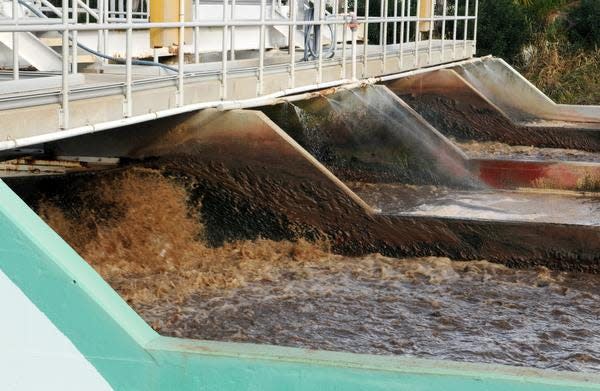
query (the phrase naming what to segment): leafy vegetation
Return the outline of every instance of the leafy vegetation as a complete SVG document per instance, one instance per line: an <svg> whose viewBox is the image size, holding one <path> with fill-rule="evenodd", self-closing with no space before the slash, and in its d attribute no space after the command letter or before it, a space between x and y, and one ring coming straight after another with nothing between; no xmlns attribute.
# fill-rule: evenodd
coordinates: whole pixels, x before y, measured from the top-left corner
<svg viewBox="0 0 600 391"><path fill-rule="evenodd" d="M491 54L504 58L513 63L524 75L556 101L561 103L582 104L600 104L600 0L480 0L480 18L478 37L478 50L480 55Z"/></svg>

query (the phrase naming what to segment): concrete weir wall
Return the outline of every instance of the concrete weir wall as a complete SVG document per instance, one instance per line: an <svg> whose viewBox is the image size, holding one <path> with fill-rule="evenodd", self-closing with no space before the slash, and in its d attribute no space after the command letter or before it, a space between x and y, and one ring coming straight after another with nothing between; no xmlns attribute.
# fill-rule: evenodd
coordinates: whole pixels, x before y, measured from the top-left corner
<svg viewBox="0 0 600 391"><path fill-rule="evenodd" d="M499 58L487 58L477 63L463 65L453 68L458 73L511 119L516 122L527 123L533 126L541 122L559 122L600 123L600 106L581 106L557 104L548 97L503 60Z"/></svg>
<svg viewBox="0 0 600 391"><path fill-rule="evenodd" d="M339 353L247 344L209 342L162 337L155 332L128 306L106 282L4 184L0 181L0 290L5 314L0 325L0 382L12 390L44 389L49 390L290 390L485 390L600 390L600 377L590 374L564 373L511 367ZM152 157L173 172L183 165L195 168L197 158L209 172L195 171L210 183L219 179L227 191L269 201L276 207L284 207L292 217L297 196L302 195L302 212L308 211L308 223L320 225L331 217L331 210L354 213L369 222L373 217L369 210L350 191L261 113L234 111L229 113L207 112L182 119L171 127L145 132L155 143L123 145L120 138L113 139L129 157ZM91 144L81 143L79 150L72 145L54 145L58 149L81 152ZM110 137L91 141L112 151ZM282 187L278 193L270 193L274 184L293 188ZM257 177L249 176L250 170L260 170ZM129 129L139 135L142 129ZM169 140L168 149L160 143Z"/></svg>

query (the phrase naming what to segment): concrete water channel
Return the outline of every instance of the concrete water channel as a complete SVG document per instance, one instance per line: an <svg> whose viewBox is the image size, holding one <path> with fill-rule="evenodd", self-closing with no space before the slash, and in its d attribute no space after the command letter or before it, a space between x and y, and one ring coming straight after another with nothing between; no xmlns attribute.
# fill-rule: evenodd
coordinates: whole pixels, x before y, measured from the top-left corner
<svg viewBox="0 0 600 391"><path fill-rule="evenodd" d="M371 18L351 13L348 4L338 4L332 16L309 22L273 3L269 19L265 1L255 4L256 21L223 16L223 21L187 20L182 10L177 21L134 21L130 5L117 22L101 17L110 8L86 9L94 23L84 24L66 14L51 20L50 7L0 28L11 49L20 42L22 51L11 58L16 66L0 94L0 291L5 318L0 339L0 383L8 389L139 389L506 390L600 390L597 319L599 315L597 281L600 264L600 107L556 105L499 58L475 58L477 2L465 2L465 15L458 15L458 1L427 9L427 1ZM177 29L179 51L161 49L177 69L134 67L135 38L156 28ZM337 30L348 35L326 60L323 54L304 62L294 48L297 26L334 25L327 34L330 46ZM120 60L78 65L77 31L89 45L87 30L98 36L98 51L107 32L128 42ZM40 74L19 69L19 62L36 62L28 44L48 41L50 32L62 34L62 53L54 59L63 71ZM206 49L200 62L199 28L222 32L222 52ZM356 43L369 23L394 30L392 42L381 32L378 44ZM236 28L261 39L258 45L235 53L236 45L226 46ZM153 300L143 299L150 286L160 287ZM194 44L189 46L186 29L194 30ZM223 15L236 4L224 1ZM72 2L71 13L76 14L81 2Z"/></svg>

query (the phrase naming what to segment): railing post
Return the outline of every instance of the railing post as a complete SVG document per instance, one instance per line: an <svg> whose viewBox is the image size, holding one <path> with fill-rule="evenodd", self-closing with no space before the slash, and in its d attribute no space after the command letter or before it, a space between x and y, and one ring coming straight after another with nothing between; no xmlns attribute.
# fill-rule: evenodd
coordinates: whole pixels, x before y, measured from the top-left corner
<svg viewBox="0 0 600 391"><path fill-rule="evenodd" d="M103 38L105 54L109 54L110 56L108 43L109 41L109 30L105 28L103 36L104 34ZM104 6L104 23L110 23L109 16L109 5L108 0L103 0ZM106 64L108 63L108 59L104 59L104 63ZM111 0L112 3L115 0Z"/></svg>
<svg viewBox="0 0 600 391"><path fill-rule="evenodd" d="M221 99L225 100L227 96L227 57L228 53L227 46L227 32L228 28L227 26L228 14L227 10L228 0L223 0L223 11L222 15L224 24L223 28L222 37L222 59L221 82Z"/></svg>
<svg viewBox="0 0 600 391"><path fill-rule="evenodd" d="M388 22L387 24L388 14L388 9L389 7L388 0L383 0L383 4L382 8L384 13L383 19L384 19L382 31L382 57L383 59L382 72L384 75L386 70L387 52L387 30Z"/></svg>
<svg viewBox="0 0 600 391"><path fill-rule="evenodd" d="M230 32L230 60L234 61L236 56L235 55L235 32L236 30L235 25L232 25L229 30ZM230 18L233 22L236 18L236 0L232 0L231 9L231 16Z"/></svg>
<svg viewBox="0 0 600 391"><path fill-rule="evenodd" d="M200 62L199 47L200 30L199 26L195 26L193 31L194 47L194 63L197 64ZM193 21L196 22L199 20L199 4L200 6L199 0L194 0L194 4Z"/></svg>
<svg viewBox="0 0 600 391"><path fill-rule="evenodd" d="M477 46L477 36L478 20L479 4L479 0L475 0L475 11L474 28L473 45L474 49L473 53L471 57L472 57L476 54Z"/></svg>
<svg viewBox="0 0 600 391"><path fill-rule="evenodd" d="M265 45L265 29L266 7L266 0L261 0L260 15L260 22L259 45L259 65L258 74L257 95L259 96L263 94L264 63Z"/></svg>
<svg viewBox="0 0 600 391"><path fill-rule="evenodd" d="M368 36L369 4L369 0L365 0L365 19L364 23L363 52L363 65L362 74L363 78L366 78L368 74L367 70L368 62L368 42L369 38Z"/></svg>
<svg viewBox="0 0 600 391"><path fill-rule="evenodd" d="M463 41L463 47L464 45L463 52L463 57L466 57L467 53L468 24L469 4L469 0L464 0L466 1L465 8L464 32Z"/></svg>
<svg viewBox="0 0 600 391"><path fill-rule="evenodd" d="M62 0L62 25L63 29L62 36L62 98L60 115L61 121L61 129L69 129L69 84L68 80L69 74L69 45L68 4L68 0Z"/></svg>
<svg viewBox="0 0 600 391"><path fill-rule="evenodd" d="M355 81L357 80L357 39L356 34L357 36L358 25L355 20L352 21L354 28L351 29L352 35L352 71L351 69L352 75L352 80ZM357 1L355 0L353 6L353 19L357 18Z"/></svg>
<svg viewBox="0 0 600 391"><path fill-rule="evenodd" d="M133 115L132 94L132 86L133 80L132 71L132 55L133 57L132 49L132 29L131 25L133 21L132 14L132 0L127 0L126 7L126 23L129 25L126 31L126 85L125 110L125 117L130 117Z"/></svg>
<svg viewBox="0 0 600 391"><path fill-rule="evenodd" d="M420 29L421 15L421 1L429 1L427 0L417 0L416 16L415 33L415 63L414 61L415 68L419 68L419 47L421 31Z"/></svg>
<svg viewBox="0 0 600 391"><path fill-rule="evenodd" d="M441 61L445 63L445 39L446 29L447 9L447 0L443 0L443 11L441 39Z"/></svg>
<svg viewBox="0 0 600 391"><path fill-rule="evenodd" d="M348 14L348 0L344 0L344 6L343 10L344 18L344 23L342 26L342 60L341 79L347 79L347 74L346 66L347 60L346 56L347 52L347 29L348 27L346 22ZM339 25L335 24L335 30L337 31Z"/></svg>
<svg viewBox="0 0 600 391"><path fill-rule="evenodd" d="M397 41L397 22L396 18L398 17L398 0L393 0L394 2L394 7L393 11L394 13L393 32L393 37L392 44L395 45L396 45ZM402 1L404 0L399 0Z"/></svg>
<svg viewBox="0 0 600 391"><path fill-rule="evenodd" d="M289 0L288 4L290 17L292 22L291 26L289 30L289 46L288 50L290 57L290 79L289 88L294 88L295 86L295 43L297 14L296 9L296 0Z"/></svg>
<svg viewBox="0 0 600 391"><path fill-rule="evenodd" d="M401 0L402 2L401 9L401 13L402 19L400 25L400 38L399 42L400 48L399 47L400 66L400 70L404 69L403 68L404 58L404 42L405 36L404 38L405 23L406 3L405 5L406 0Z"/></svg>
<svg viewBox="0 0 600 391"><path fill-rule="evenodd" d="M435 18L435 10L436 0L430 0L431 11L430 14L429 38L428 59L428 65L431 65L432 59L433 41L433 37Z"/></svg>
<svg viewBox="0 0 600 391"><path fill-rule="evenodd" d="M178 52L178 77L177 100L177 106L180 107L184 106L184 68L185 62L184 55L185 33L185 28L183 24L185 21L185 0L179 0L179 23Z"/></svg>
<svg viewBox="0 0 600 391"><path fill-rule="evenodd" d="M104 23L104 0L97 0L98 16L98 18L97 23L102 24ZM98 30L97 35L98 33L98 39L97 37L98 42L97 46L98 50L100 53L104 53L105 51L103 39L103 32L102 30ZM102 59L98 58L97 63L102 63Z"/></svg>
<svg viewBox="0 0 600 391"><path fill-rule="evenodd" d="M74 29L71 35L72 39L71 43L72 51L72 73L75 74L78 72L78 48L77 44L78 40L78 31ZM72 0L72 10L73 24L77 27L78 21L78 0Z"/></svg>
<svg viewBox="0 0 600 391"><path fill-rule="evenodd" d="M458 10L459 0L454 0L454 13L453 34L453 60L456 59L457 38L457 34L458 14Z"/></svg>
<svg viewBox="0 0 600 391"><path fill-rule="evenodd" d="M317 80L317 84L322 83L323 54L323 32L325 25L323 24L324 18L325 0L320 0L319 3L318 17L319 17L318 23L319 27L319 31L318 44L319 44L318 51L318 67Z"/></svg>
<svg viewBox="0 0 600 391"><path fill-rule="evenodd" d="M20 76L19 53L19 39L18 32L13 32L12 35L13 73L13 80L19 80ZM12 0L12 17L14 25L18 25L19 15L19 7L18 0Z"/></svg>

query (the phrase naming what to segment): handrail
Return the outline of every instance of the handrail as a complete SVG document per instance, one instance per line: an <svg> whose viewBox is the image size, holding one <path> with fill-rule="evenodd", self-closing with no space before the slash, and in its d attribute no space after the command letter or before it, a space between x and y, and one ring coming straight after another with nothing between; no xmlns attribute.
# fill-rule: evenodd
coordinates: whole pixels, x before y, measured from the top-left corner
<svg viewBox="0 0 600 391"><path fill-rule="evenodd" d="M456 60L459 50L463 59L470 53L467 48L476 45L476 35L471 31L477 20L478 0L455 0L452 7L444 0L443 7L436 7L438 0L412 0L393 0L382 0L379 15L372 9L370 14L367 0L362 15L358 15L355 1L354 12L349 12L348 0L335 0L332 15L325 9L324 0L314 12L320 16L314 20L304 20L295 6L297 0L289 0L291 18L281 19L279 0L270 0L271 12L267 12L267 0L260 0L260 18L248 19L235 10L236 0L222 0L223 12L221 20L201 19L196 12L190 21L186 17L185 0L178 0L180 12L178 20L171 22L152 22L134 19L134 15L147 15L146 0L142 0L141 12L133 11L133 0L119 0L118 6L110 5L108 0L98 0L97 9L82 0L62 0L62 7L56 7L47 0L39 0L35 5L57 17L34 20L14 14L11 19L0 20L0 33L11 33L18 38L18 33L57 32L63 35L63 84L61 89L62 127L68 129L70 93L68 75L77 72L77 46L100 57L125 66L125 84L123 89L125 98L124 117L132 116L133 65L159 65L175 73L163 77L174 78L177 84L177 107L184 107L184 82L196 76L186 68L185 50L189 50L190 42L186 42L186 29L194 29L194 64L202 63L197 44L203 37L199 34L200 28L221 29L222 56L215 63L222 65L212 71L220 76L221 100L226 101L228 77L238 71L228 65L235 57L234 32L235 28L254 28L258 41L255 46L258 63L249 68L257 77L257 96L264 96L265 71L269 71L274 66L265 60L266 52L273 46L268 29L285 26L295 33L296 28L318 26L320 38L314 46L315 60L304 64L316 68L315 84L320 85L323 80L324 64L342 63L338 82L349 79L355 81L373 74L368 69L370 58L384 59L380 75L387 74L386 63L397 58L403 71L404 56L409 56L412 69L423 68L433 63L433 39L445 40L447 31L451 31L452 43L448 49ZM133 59L133 33L150 29L178 29L173 48L177 65L171 66ZM290 89L295 87L295 72L304 68L296 54L295 38L290 37L287 57L283 65L289 67ZM109 32L124 37L126 50L122 59L106 55ZM99 37L98 52L77 42L76 34L83 31L97 31ZM343 37L342 50L330 49L332 60L324 57L323 29L332 28L332 45L336 44L339 36ZM430 1L430 14L419 14L420 3ZM358 24L364 26L360 54L358 47ZM396 1L394 15L389 17L390 1ZM14 63L14 79L18 78L18 54ZM89 16L81 24L77 16L82 12ZM346 53L349 34L352 42L350 56ZM350 76L346 72L346 62L351 62ZM69 39L78 43L69 48ZM339 28L343 28L343 34L334 34ZM458 4L466 7L458 13ZM195 0L196 10L201 1ZM14 4L24 0L12 0ZM427 24L428 32L422 29ZM395 28L388 28L391 23ZM357 75L362 69L362 76Z"/></svg>

